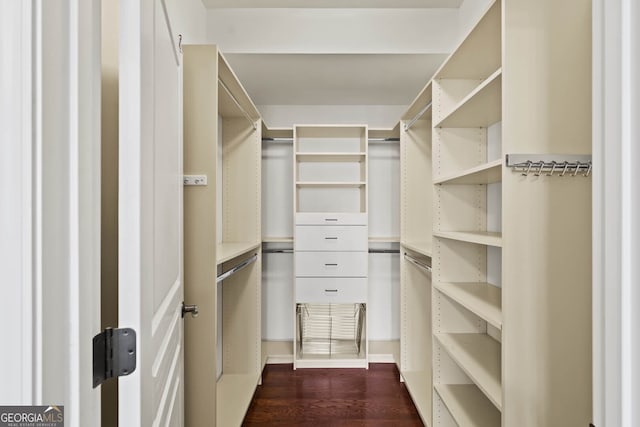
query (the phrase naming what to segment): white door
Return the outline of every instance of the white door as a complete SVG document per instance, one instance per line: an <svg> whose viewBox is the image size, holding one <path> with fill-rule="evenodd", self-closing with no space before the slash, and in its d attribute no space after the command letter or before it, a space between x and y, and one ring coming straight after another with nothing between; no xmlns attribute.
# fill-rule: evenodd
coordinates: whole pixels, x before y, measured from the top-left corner
<svg viewBox="0 0 640 427"><path fill-rule="evenodd" d="M183 422L183 327L181 313L183 294L182 241L182 128L181 57L163 0L120 1L119 151L119 326L134 328L137 335L137 368L131 375L119 378L119 426L181 426Z"/></svg>

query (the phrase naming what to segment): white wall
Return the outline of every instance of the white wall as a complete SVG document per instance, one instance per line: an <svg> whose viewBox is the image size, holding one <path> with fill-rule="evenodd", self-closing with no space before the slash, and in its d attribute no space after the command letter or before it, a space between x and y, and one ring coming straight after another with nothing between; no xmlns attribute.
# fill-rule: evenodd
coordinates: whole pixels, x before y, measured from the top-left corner
<svg viewBox="0 0 640 427"><path fill-rule="evenodd" d="M458 42L462 40L468 33L473 26L487 9L492 0L464 0L460 7L458 17L458 34L459 32Z"/></svg>
<svg viewBox="0 0 640 427"><path fill-rule="evenodd" d="M180 33L183 37L182 44L202 44L207 42L207 11L203 4L200 0L166 0L166 7L171 20L172 29L175 33L176 38Z"/></svg>

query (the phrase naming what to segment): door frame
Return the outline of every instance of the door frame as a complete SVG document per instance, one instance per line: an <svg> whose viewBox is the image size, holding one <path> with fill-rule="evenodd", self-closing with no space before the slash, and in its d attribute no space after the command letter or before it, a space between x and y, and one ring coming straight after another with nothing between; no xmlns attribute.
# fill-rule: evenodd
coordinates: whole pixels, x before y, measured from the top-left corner
<svg viewBox="0 0 640 427"><path fill-rule="evenodd" d="M638 100L640 93L640 53L639 32L635 25L640 19L640 8L635 0L593 0L593 246L593 421L596 427L610 426L631 427L640 423L640 411L634 403L640 398L640 335L638 306L640 306L640 268L637 261L640 256L640 192L634 170L640 161L640 127L637 122L640 106Z"/></svg>
<svg viewBox="0 0 640 427"><path fill-rule="evenodd" d="M1 29L3 53L12 59L0 73L0 86L13 89L5 101L16 107L0 117L0 129L7 130L7 143L0 144L0 155L12 162L11 175L4 177L0 198L16 202L0 223L2 235L16 229L3 248L20 248L2 260L13 267L7 286L2 286L3 308L2 319L18 349L19 357L12 357L2 369L15 372L10 381L0 383L0 396L14 396L12 403L23 405L64 405L66 426L100 425L100 389L92 389L92 339L100 327L100 0L27 0L18 2L2 2L2 16L11 16L11 21Z"/></svg>

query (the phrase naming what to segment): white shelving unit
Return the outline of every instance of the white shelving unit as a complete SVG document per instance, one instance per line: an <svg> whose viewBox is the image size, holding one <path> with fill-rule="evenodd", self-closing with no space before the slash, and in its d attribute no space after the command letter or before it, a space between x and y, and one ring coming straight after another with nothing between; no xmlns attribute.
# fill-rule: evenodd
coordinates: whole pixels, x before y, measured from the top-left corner
<svg viewBox="0 0 640 427"><path fill-rule="evenodd" d="M367 180L368 176L367 147L367 127L358 125L350 126L331 125L321 126L294 126L294 268L295 272L294 309L295 336L294 341L294 368L319 367L368 367L367 312L368 290L367 284L368 262Z"/></svg>
<svg viewBox="0 0 640 427"><path fill-rule="evenodd" d="M403 114L400 125L401 173L401 243L400 247L401 299L400 315L401 319L400 373L425 425L431 425L432 401L432 382L431 359L432 355L431 318L431 272L422 266L430 267L431 263L432 249L432 156L431 133L432 110L430 106L432 99L432 87L430 81L418 95L408 110Z"/></svg>
<svg viewBox="0 0 640 427"><path fill-rule="evenodd" d="M184 246L185 300L198 305L199 317L185 321L185 403L185 425L240 426L261 377L262 363L261 334L261 129L261 119L257 110L217 47L209 45L184 46L184 174L207 175L208 186L186 186L184 192ZM218 283L218 275L231 269L258 254L255 261Z"/></svg>
<svg viewBox="0 0 640 427"><path fill-rule="evenodd" d="M588 425L591 416L590 337L590 266L589 178L568 180L542 174L525 176L506 167L504 158L508 153L588 154L590 150L590 81L589 77L590 17L589 4L578 1L495 0L432 79L433 115L433 288L431 302L433 325L433 426L549 426Z"/></svg>
<svg viewBox="0 0 640 427"><path fill-rule="evenodd" d="M489 248L503 248L501 225L496 229L490 230L488 216L502 210L501 204L490 206L488 185L501 183L503 176L502 153L490 148L488 128L502 121L502 73L501 24L502 2L498 0L493 2L477 24L435 75L433 80L434 118L433 132L434 202L434 246L432 307L434 322L434 371L433 418L435 426L501 426L502 394L502 348L501 339L502 315L501 290L496 283L488 283ZM482 51L486 56L481 57L474 49Z"/></svg>

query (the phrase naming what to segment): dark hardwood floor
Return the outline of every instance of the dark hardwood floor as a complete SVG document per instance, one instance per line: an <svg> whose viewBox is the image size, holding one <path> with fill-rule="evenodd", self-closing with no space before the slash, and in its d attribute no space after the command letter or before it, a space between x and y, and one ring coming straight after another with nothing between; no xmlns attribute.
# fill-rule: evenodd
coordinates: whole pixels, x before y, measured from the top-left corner
<svg viewBox="0 0 640 427"><path fill-rule="evenodd" d="M404 384L399 381L399 374L395 364L370 364L369 370L361 369L299 369L294 371L291 364L283 365L267 365L263 373L263 384L258 387L250 407L244 419L243 426L399 426L419 426L423 425Z"/></svg>

